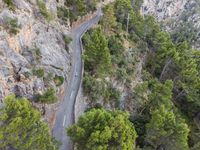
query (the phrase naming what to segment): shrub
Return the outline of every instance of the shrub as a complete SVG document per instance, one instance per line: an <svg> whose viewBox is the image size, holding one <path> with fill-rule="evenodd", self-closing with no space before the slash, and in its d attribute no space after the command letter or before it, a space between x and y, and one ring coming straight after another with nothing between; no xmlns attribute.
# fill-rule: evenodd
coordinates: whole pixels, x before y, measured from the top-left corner
<svg viewBox="0 0 200 150"><path fill-rule="evenodd" d="M41 57L41 52L39 48L35 46L32 50L35 58L36 58L37 61L39 61Z"/></svg>
<svg viewBox="0 0 200 150"><path fill-rule="evenodd" d="M21 27L18 22L18 19L17 18L13 19L9 17L7 17L5 23L6 21L5 28L10 32L8 33L16 35L19 31L19 30Z"/></svg>
<svg viewBox="0 0 200 150"><path fill-rule="evenodd" d="M68 46L68 43L69 45L72 40L72 38L66 35L63 35L63 39L66 45L67 44Z"/></svg>
<svg viewBox="0 0 200 150"><path fill-rule="evenodd" d="M36 55L39 56L41 55L41 52L39 48L37 47L36 46L35 51Z"/></svg>
<svg viewBox="0 0 200 150"><path fill-rule="evenodd" d="M103 80L98 80L94 77L86 73L84 75L83 81L83 85L84 93L87 94L88 98L94 102L95 102L107 96L107 85L105 81Z"/></svg>
<svg viewBox="0 0 200 150"><path fill-rule="evenodd" d="M64 82L64 77L62 76L57 76L57 74L54 78L54 82L56 85L57 86L61 86Z"/></svg>
<svg viewBox="0 0 200 150"><path fill-rule="evenodd" d="M44 69L41 68L36 70L34 68L33 73L34 76L35 74L38 78L42 78L44 75Z"/></svg>
<svg viewBox="0 0 200 150"><path fill-rule="evenodd" d="M41 14L49 21L51 20L51 16L47 9L44 1L42 0L37 0L37 4L39 8Z"/></svg>
<svg viewBox="0 0 200 150"><path fill-rule="evenodd" d="M42 103L53 103L57 101L57 98L55 94L55 90L53 88L49 88L44 94L40 94L36 96L36 101Z"/></svg>
<svg viewBox="0 0 200 150"><path fill-rule="evenodd" d="M109 100L112 101L119 102L120 101L120 97L121 95L120 90L119 92L116 88L110 87L109 91L110 93L110 95Z"/></svg>
<svg viewBox="0 0 200 150"><path fill-rule="evenodd" d="M57 7L57 14L58 18L62 19L63 21L67 21L69 14L68 15L69 11L65 6L60 6L62 7Z"/></svg>
<svg viewBox="0 0 200 150"><path fill-rule="evenodd" d="M96 10L96 6L99 1L100 0L68 0L63 3L70 9L69 14L70 21L72 22L77 20L79 16L83 16L87 14L87 12L94 11Z"/></svg>
<svg viewBox="0 0 200 150"><path fill-rule="evenodd" d="M68 128L67 129L67 133L68 135L76 145L78 150L82 149L87 150L119 150L117 149L124 150L135 150L135 141L137 137L137 134L135 130L134 126L129 120L129 116L127 113L120 111L109 111L102 109L90 109L92 110L88 111L83 115L82 115L76 123Z"/></svg>
<svg viewBox="0 0 200 150"><path fill-rule="evenodd" d="M3 0L4 2L5 3L6 3L9 8L9 9L14 11L15 10L15 6L12 0Z"/></svg>

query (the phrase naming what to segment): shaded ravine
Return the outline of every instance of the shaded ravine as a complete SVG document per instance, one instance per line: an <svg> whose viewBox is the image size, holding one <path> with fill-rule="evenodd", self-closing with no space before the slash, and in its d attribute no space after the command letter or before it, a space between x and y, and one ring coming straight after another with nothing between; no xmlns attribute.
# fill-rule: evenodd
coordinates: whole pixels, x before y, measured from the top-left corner
<svg viewBox="0 0 200 150"><path fill-rule="evenodd" d="M82 69L83 69L81 56L82 54L82 46L81 39L83 34L90 28L99 21L102 13L100 9L97 12L96 16L89 20L81 24L80 26L73 30L72 35L72 47L73 51L72 66L70 80L65 92L64 100L60 103L60 105L56 114L56 118L55 123L53 129L53 133L54 137L62 143L60 150L71 150L73 149L73 145L70 139L66 134L66 130L65 129L69 126L74 123L74 107L77 94L81 83L82 73Z"/></svg>

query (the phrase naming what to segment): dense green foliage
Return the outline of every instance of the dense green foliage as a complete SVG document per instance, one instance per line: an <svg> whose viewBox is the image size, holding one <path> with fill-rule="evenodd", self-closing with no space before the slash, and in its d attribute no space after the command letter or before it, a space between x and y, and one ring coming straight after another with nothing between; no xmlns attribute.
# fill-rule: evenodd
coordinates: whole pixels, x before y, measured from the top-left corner
<svg viewBox="0 0 200 150"><path fill-rule="evenodd" d="M184 120L180 117L175 108L171 100L172 98L172 88L173 86L172 81L167 80L164 84L162 84L157 81L153 81L153 83L148 83L152 86L151 89L151 93L149 96L148 108L147 106L145 111L150 112L150 116L149 123L146 124L146 126L145 141L153 148L151 149L155 149L162 145L164 147L171 150L175 150L179 149L188 150L188 142L187 144L189 130L187 125Z"/></svg>
<svg viewBox="0 0 200 150"><path fill-rule="evenodd" d="M144 110L148 112L148 107L154 107L149 110L156 109L154 113L151 113L152 117L157 114L156 112L163 111L167 108L167 112L169 112L165 114L171 113L168 108L171 104L166 105L166 100L173 102L182 112L187 114L191 117L194 117L199 111L199 86L199 75L198 64L199 58L195 59L194 52L196 55L196 50L192 50L184 43L174 44L170 37L167 33L161 31L155 21L150 17L145 17L144 19L139 16L135 15L138 12L136 11L129 10L130 18L129 33L131 34L134 32L143 40L147 43L149 48L153 50L148 52L148 58L146 62L146 68L151 74L152 78L157 78L160 82L164 83L166 80L170 79L174 82L171 95L167 97L167 95L162 98L158 97L158 92L154 97L151 93L149 99L151 102L146 109ZM177 149L188 149L187 145L188 127L179 121L180 119L176 119L179 115L173 112L174 120L178 122L177 124L183 124L181 130L185 134L180 136L185 139L179 139L183 142L177 141L177 144L173 143L176 147L177 145ZM120 13L124 7L124 11L128 9L129 5L122 5L128 2L118 1L115 6L116 8L116 13L121 14L121 15L117 15L117 19L123 24L126 23L122 21L127 17L122 15L127 13ZM159 105L165 105L163 110L159 110L156 106L157 106L157 101ZM152 85L157 85L157 82L150 82L150 88L152 91ZM168 150L167 143L162 143ZM171 130L176 127L170 126ZM146 135L147 137L149 133L147 131ZM148 79L149 81L154 80ZM175 139L180 140L176 137ZM165 137L164 140L167 141ZM176 124L173 125L176 126Z"/></svg>
<svg viewBox="0 0 200 150"><path fill-rule="evenodd" d="M96 29L90 32L84 36L84 42L86 51L84 53L84 60L85 70L93 75L97 76L101 76L105 75L109 73L111 69L111 59L108 47L108 42L101 29L99 28Z"/></svg>
<svg viewBox="0 0 200 150"><path fill-rule="evenodd" d="M192 30L191 34L187 36L188 32L172 35L174 39L167 33L162 31L152 16L147 16L142 17L139 13L140 7L142 2L138 0L134 1L128 0L117 0L116 2L104 8L104 16L100 22L100 27L89 32L84 38L85 52L84 57L86 61L85 65L84 86L84 91L91 101L101 100L105 101L109 94L109 87L113 87L112 82L103 77L98 75L97 70L99 65L105 65L99 61L95 61L100 59L95 50L100 49L100 44L102 39L97 36L91 35L97 30L101 30L102 34L107 41L108 45L103 47L108 48L112 66L111 71L106 71L106 76L110 79L117 77L118 81L122 81L130 88L129 83L134 80L135 63L137 63L137 59L138 53L146 56L146 60L143 69L142 78L144 82L140 85L136 86L130 95L132 95L131 100L136 104L136 114L131 115L131 120L134 124L138 135L137 142L137 146L143 149L153 150L157 149L176 150L181 149L186 150L199 148L200 133L197 122L192 120L199 120L200 106L200 57L199 51L191 49L189 45L194 38L192 34L197 32ZM111 105L112 108L119 107L119 105ZM121 97L119 92L115 99ZM129 47L125 46L125 43L129 43ZM129 21L127 19L129 15Z"/></svg>
<svg viewBox="0 0 200 150"><path fill-rule="evenodd" d="M57 76L57 74L54 78L54 82L56 85L57 86L61 86L64 82L64 77L62 76Z"/></svg>
<svg viewBox="0 0 200 150"><path fill-rule="evenodd" d="M62 7L57 7L57 14L58 18L62 19L65 23L66 22L69 16L69 10L65 7L67 6L60 6Z"/></svg>
<svg viewBox="0 0 200 150"><path fill-rule="evenodd" d="M151 112L151 117L152 115L150 122L146 124L146 136L145 138L146 142L152 146L152 150L156 149L160 146L161 148L161 145L164 149L175 150L180 150L178 149L185 150L189 150L188 143L187 144L189 130L188 127L184 121L183 119L177 118L175 114L163 105L162 104L159 108Z"/></svg>
<svg viewBox="0 0 200 150"><path fill-rule="evenodd" d="M41 69L33 69L33 75L35 75L39 78L45 77L44 76L44 69L40 68Z"/></svg>
<svg viewBox="0 0 200 150"><path fill-rule="evenodd" d="M67 133L71 138L77 145L78 150L114 150L118 149L123 150L134 150L135 148L135 140L137 136L134 128L130 121L128 119L128 114L120 111L107 111L103 109L92 109L79 118L78 122L67 129Z"/></svg>
<svg viewBox="0 0 200 150"><path fill-rule="evenodd" d="M48 11L44 0L37 0L37 4L39 8L40 13L45 17L46 20L47 18L47 21L50 21L52 16L51 15L49 11Z"/></svg>
<svg viewBox="0 0 200 150"><path fill-rule="evenodd" d="M42 103L46 104L47 102L49 104L53 103L57 101L57 98L55 94L55 90L53 88L49 88L47 91L42 94L37 95L36 97L36 101Z"/></svg>
<svg viewBox="0 0 200 150"><path fill-rule="evenodd" d="M108 5L103 9L104 15L101 20L101 22L100 22L102 26L105 33L107 33L109 30L117 25L116 22L116 17L114 15L114 9L112 5Z"/></svg>
<svg viewBox="0 0 200 150"><path fill-rule="evenodd" d="M41 121L41 116L40 112L33 108L28 100L23 98L17 98L13 95L11 95L6 98L5 99L5 106L2 106L4 107L0 109L0 115L1 113L0 120L0 149L6 149L27 150L56 150L58 149L58 145L56 141L51 137L49 129L47 124Z"/></svg>
<svg viewBox="0 0 200 150"><path fill-rule="evenodd" d="M98 0L66 0L65 3L65 4L69 9L69 17L72 22L77 20L79 16L82 16L87 14L87 13L91 11L95 11L96 9L96 4L100 1Z"/></svg>
<svg viewBox="0 0 200 150"><path fill-rule="evenodd" d="M84 92L88 94L89 97L90 95L91 100L95 100L94 101L102 98L103 96L103 98L107 95L106 92L107 94L106 88L107 86L105 81L101 80L97 80L93 77L92 76L85 73L83 82L84 86Z"/></svg>
<svg viewBox="0 0 200 150"><path fill-rule="evenodd" d="M107 81L103 79L99 80L86 73L84 75L83 86L84 84L84 92L90 99L92 104L94 104L100 100L104 99L102 100L105 102L113 102L113 105L117 105L120 99L121 95L120 91L115 88Z"/></svg>

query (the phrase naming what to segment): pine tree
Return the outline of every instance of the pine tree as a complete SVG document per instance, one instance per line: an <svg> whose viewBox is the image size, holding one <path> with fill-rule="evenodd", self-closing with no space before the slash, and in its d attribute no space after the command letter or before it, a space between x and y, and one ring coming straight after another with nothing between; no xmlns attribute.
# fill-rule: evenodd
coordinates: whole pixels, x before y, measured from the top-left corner
<svg viewBox="0 0 200 150"><path fill-rule="evenodd" d="M128 114L120 111L114 111L114 112L103 110L105 109L92 109L79 118L78 122L67 129L67 134L71 137L72 141L76 143L78 150L114 150L118 149L123 150L134 150L135 148L135 140L137 136L134 128L132 123L128 120Z"/></svg>
<svg viewBox="0 0 200 150"><path fill-rule="evenodd" d="M33 108L28 100L24 98L17 98L13 95L11 95L5 98L5 105L4 107L0 109L0 149L11 148L11 149L24 150L56 150L58 149L58 145L55 139L51 137L49 129L47 124L41 121L41 116L40 112Z"/></svg>
<svg viewBox="0 0 200 150"><path fill-rule="evenodd" d="M108 42L101 29L102 28L96 28L84 37L85 49L84 56L85 70L95 75L100 76L108 74L111 70L111 58L110 53L108 47Z"/></svg>

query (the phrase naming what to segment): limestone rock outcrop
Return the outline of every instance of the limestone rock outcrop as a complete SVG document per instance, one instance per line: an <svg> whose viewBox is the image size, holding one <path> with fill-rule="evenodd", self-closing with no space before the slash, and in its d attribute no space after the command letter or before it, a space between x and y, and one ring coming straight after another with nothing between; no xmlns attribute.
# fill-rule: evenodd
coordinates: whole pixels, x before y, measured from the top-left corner
<svg viewBox="0 0 200 150"><path fill-rule="evenodd" d="M56 86L53 80L53 78L55 75L64 77L67 82L69 74L71 61L71 50L66 50L66 43L64 42L63 35L69 34L69 30L68 26L59 20L57 16L57 6L60 6L64 4L64 0L47 0L45 4L48 12L49 12L52 18L49 22L42 14L41 14L36 0L12 0L15 6L15 10L10 10L3 0L0 0L0 101L7 95L11 93L14 93L20 96L24 96L30 99L36 94L44 92L47 88ZM36 70L40 70L43 75L38 75Z"/></svg>

